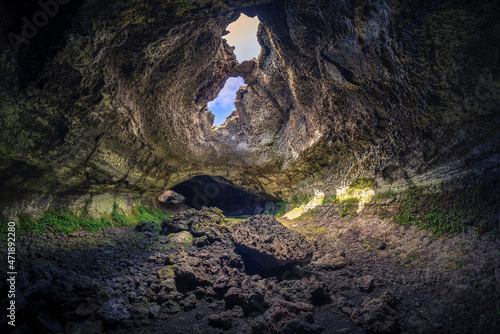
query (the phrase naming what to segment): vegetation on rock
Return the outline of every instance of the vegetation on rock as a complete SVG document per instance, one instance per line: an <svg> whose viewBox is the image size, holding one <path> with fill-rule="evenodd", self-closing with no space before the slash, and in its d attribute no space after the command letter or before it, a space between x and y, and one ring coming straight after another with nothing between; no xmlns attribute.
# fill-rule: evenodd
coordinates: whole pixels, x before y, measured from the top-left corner
<svg viewBox="0 0 500 334"><path fill-rule="evenodd" d="M78 231L96 232L115 227L131 227L140 222L155 222L158 224L164 219L173 215L159 209L151 208L140 205L133 208L132 213L128 216L120 212L119 208L115 205L112 212L106 217L102 217L98 219L89 216L85 206L79 212L75 212L65 209L59 209L51 208L37 217L33 217L29 214L20 212L17 217L16 229L18 236L47 233L62 233L67 234ZM1 231L7 231L7 219L4 217L0 219ZM7 233L2 233L2 241L6 240Z"/></svg>

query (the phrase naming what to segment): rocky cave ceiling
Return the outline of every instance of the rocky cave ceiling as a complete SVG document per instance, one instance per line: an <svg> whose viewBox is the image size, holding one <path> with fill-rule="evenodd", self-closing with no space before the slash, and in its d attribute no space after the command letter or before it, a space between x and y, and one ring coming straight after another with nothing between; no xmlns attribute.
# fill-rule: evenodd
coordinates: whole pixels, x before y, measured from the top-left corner
<svg viewBox="0 0 500 334"><path fill-rule="evenodd" d="M500 40L497 1L377 1L193 0L115 1L70 1L60 1L58 12L33 37L11 46L13 33L21 36L24 22L43 9L35 2L27 9L10 0L2 4L0 69L1 105L0 155L1 187L8 193L30 192L51 193L116 191L155 194L198 175L220 176L253 193L275 200L289 195L297 185L311 179L333 189L358 177L376 177L381 185L402 179L423 182L430 177L447 177L475 170L494 179L499 171L493 159L499 152L498 60ZM226 28L241 13L260 18L258 37L262 50L258 60L237 63L231 49L221 40ZM230 76L242 76L247 86L237 91L236 108L224 127L212 129L213 116L207 108Z"/></svg>

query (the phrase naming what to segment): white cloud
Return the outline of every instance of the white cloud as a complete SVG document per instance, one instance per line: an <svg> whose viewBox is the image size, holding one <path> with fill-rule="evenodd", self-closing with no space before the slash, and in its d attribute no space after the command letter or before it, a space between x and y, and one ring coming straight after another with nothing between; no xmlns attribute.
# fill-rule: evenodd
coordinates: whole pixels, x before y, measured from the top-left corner
<svg viewBox="0 0 500 334"><path fill-rule="evenodd" d="M214 121L214 125L220 126L231 113L235 108L234 102L236 97L236 92L240 87L244 85L244 80L240 77L235 78L228 78L223 88L215 100L208 103L207 106L211 110L215 117Z"/></svg>
<svg viewBox="0 0 500 334"><path fill-rule="evenodd" d="M236 92L240 87L244 85L244 80L240 77L235 78L229 78L226 82L223 88L215 100L208 103L208 109L217 108L221 108L225 109L229 107L234 106L235 96L236 98Z"/></svg>

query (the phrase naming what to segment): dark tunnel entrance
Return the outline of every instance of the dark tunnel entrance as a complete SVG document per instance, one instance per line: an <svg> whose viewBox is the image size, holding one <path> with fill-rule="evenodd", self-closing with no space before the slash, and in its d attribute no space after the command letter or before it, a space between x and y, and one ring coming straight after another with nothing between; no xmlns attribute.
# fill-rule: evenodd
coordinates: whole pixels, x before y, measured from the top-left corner
<svg viewBox="0 0 500 334"><path fill-rule="evenodd" d="M217 207L222 210L225 215L231 215L236 216L260 214L271 211L275 208L274 202L268 201L261 197L234 186L231 182L221 177L203 175L205 176L197 176L190 179L177 185L170 189L185 197L184 204L199 210L204 206L211 207Z"/></svg>

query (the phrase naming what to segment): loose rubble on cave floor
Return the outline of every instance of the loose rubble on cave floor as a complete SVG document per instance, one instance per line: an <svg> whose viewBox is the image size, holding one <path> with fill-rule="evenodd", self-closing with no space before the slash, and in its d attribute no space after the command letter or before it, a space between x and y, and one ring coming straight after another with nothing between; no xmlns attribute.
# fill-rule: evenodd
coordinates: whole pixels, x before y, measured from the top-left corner
<svg viewBox="0 0 500 334"><path fill-rule="evenodd" d="M372 248L363 247L361 242L371 234L383 233L407 239L409 253L417 249L427 251L434 242L427 233L410 230L365 218L358 221L337 221L319 216L314 220L293 223L295 231L287 229L270 216L255 216L247 223L228 222L219 210L205 208L201 211L191 210L164 220L161 226L148 222L140 224L134 229L116 229L94 234L81 232L70 235L44 235L25 240L19 245L22 269L18 276L18 333L129 333L133 331L148 333L388 333L398 332L417 333L438 332L456 322L457 328L467 328L476 332L493 332L500 322L487 308L481 309L478 303L495 303L494 296L498 296L499 281L494 279L500 268L499 259L484 260L470 275L482 275L479 286L456 270L430 270L425 264L425 260L403 256L406 262L400 262L401 242L388 238L386 246L378 245L372 238ZM253 261L282 266L269 272L269 266L254 267L255 272L248 273L244 268ZM310 223L325 227L313 238L307 232ZM440 245L443 249L468 240L466 235ZM371 232L361 231L360 224L371 224ZM496 247L494 242L481 247ZM284 250L291 253L285 261ZM301 231L310 238L305 238L296 231ZM485 272L487 265L494 269ZM472 249L469 254L477 257Z"/></svg>

